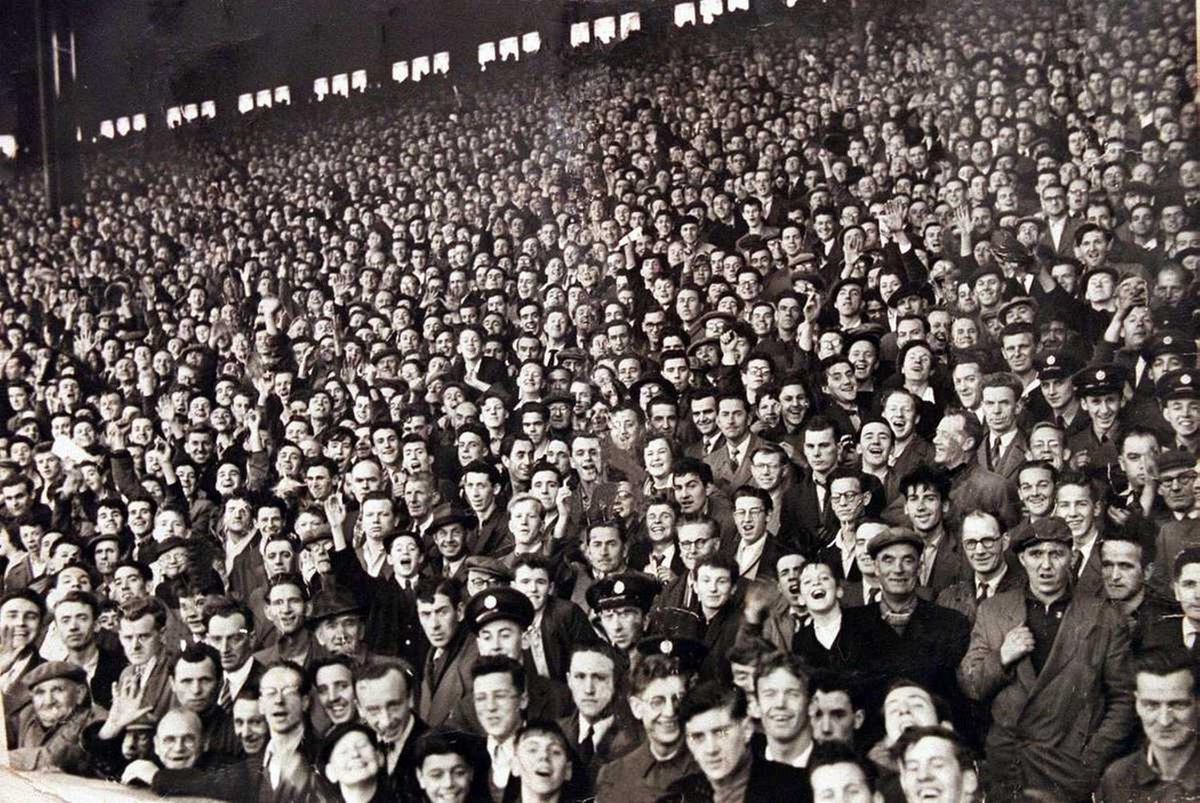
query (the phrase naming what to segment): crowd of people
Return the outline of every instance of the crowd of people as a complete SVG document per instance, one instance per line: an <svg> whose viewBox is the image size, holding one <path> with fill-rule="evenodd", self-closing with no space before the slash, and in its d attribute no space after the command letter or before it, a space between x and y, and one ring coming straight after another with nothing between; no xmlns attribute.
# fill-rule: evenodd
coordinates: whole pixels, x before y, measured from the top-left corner
<svg viewBox="0 0 1200 803"><path fill-rule="evenodd" d="M1176 801L1200 797L1200 367L1200 173L1194 7L1180 0L951 3L878 3L853 16L827 4L766 27L713 26L599 53L570 69L430 80L413 90L271 110L146 147L89 154L83 202L48 214L29 174L0 187L0 563L0 672L9 767L120 781L168 794L258 802L715 801Z"/></svg>

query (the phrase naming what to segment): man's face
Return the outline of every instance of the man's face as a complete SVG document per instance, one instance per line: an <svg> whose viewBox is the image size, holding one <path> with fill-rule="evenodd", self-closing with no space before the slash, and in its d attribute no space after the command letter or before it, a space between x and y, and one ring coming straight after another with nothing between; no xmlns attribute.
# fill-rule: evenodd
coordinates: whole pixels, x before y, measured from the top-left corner
<svg viewBox="0 0 1200 803"><path fill-rule="evenodd" d="M933 726L938 724L936 708L929 692L917 686L901 686L892 690L885 699L883 707L886 732L889 742L893 742L906 730L910 727Z"/></svg>
<svg viewBox="0 0 1200 803"><path fill-rule="evenodd" d="M1169 511L1187 514L1194 507L1195 497L1195 482L1197 478L1197 471L1193 468L1180 467L1162 471L1158 477L1159 491Z"/></svg>
<svg viewBox="0 0 1200 803"><path fill-rule="evenodd" d="M78 602L61 602L54 608L54 616L57 627L64 644L69 650L82 651L88 647L93 641L95 636L96 620L91 608L86 604Z"/></svg>
<svg viewBox="0 0 1200 803"><path fill-rule="evenodd" d="M239 612L227 616L215 615L210 617L204 641L219 652L223 671L228 673L238 669L243 665L251 653L253 645L252 635L247 628L245 619Z"/></svg>
<svg viewBox="0 0 1200 803"><path fill-rule="evenodd" d="M260 709L266 720L271 734L291 734L303 726L305 713L308 706L308 697L300 693L301 679L296 672L286 666L278 666L267 669L260 681Z"/></svg>
<svg viewBox="0 0 1200 803"><path fill-rule="evenodd" d="M803 447L805 456L811 468L815 471L826 473L832 470L836 464L838 453L838 445L832 428L828 430L807 430L804 435Z"/></svg>
<svg viewBox="0 0 1200 803"><path fill-rule="evenodd" d="M1099 514L1100 505L1092 500L1092 495L1089 489L1081 485L1069 484L1057 488L1054 515L1064 519L1070 528L1072 536L1078 540L1083 540L1092 531L1096 518Z"/></svg>
<svg viewBox="0 0 1200 803"><path fill-rule="evenodd" d="M727 569L714 566L702 566L697 570L695 583L697 596L703 609L710 611L717 611L731 599L734 586L734 580Z"/></svg>
<svg viewBox="0 0 1200 803"><path fill-rule="evenodd" d="M443 594L435 594L431 602L417 600L417 607L418 619L427 638L435 648L442 648L450 641L459 623L459 612L448 597Z"/></svg>
<svg viewBox="0 0 1200 803"><path fill-rule="evenodd" d="M126 657L130 664L137 666L145 665L160 652L162 643L160 630L157 626L154 617L147 615L135 620L122 618L118 627L118 636ZM0 619L4 619L3 612L0 612Z"/></svg>
<svg viewBox="0 0 1200 803"><path fill-rule="evenodd" d="M202 750L202 733L198 717L175 711L169 711L157 725L154 740L154 751L166 769L189 769L194 766Z"/></svg>
<svg viewBox="0 0 1200 803"><path fill-rule="evenodd" d="M417 783L432 803L466 803L473 774L472 769L465 757L455 752L427 756L416 772Z"/></svg>
<svg viewBox="0 0 1200 803"><path fill-rule="evenodd" d="M706 437L712 436L717 428L717 403L715 398L710 397L696 400L691 403L691 411L693 422L699 432Z"/></svg>
<svg viewBox="0 0 1200 803"><path fill-rule="evenodd" d="M331 652L353 658L357 658L365 630L362 616L355 614L344 614L324 618L317 624L315 632L318 641L322 647Z"/></svg>
<svg viewBox="0 0 1200 803"><path fill-rule="evenodd" d="M1030 588L1036 593L1044 597L1052 597L1058 595L1068 586L1071 569L1071 550L1068 544L1057 542L1037 542L1027 547L1019 556L1029 578Z"/></svg>
<svg viewBox="0 0 1200 803"><path fill-rule="evenodd" d="M572 656L567 678L567 683L576 707L583 718L590 722L597 722L609 716L615 693L615 670L612 660L602 653L589 652L577 652Z"/></svg>
<svg viewBox="0 0 1200 803"><path fill-rule="evenodd" d="M359 680L355 685L354 693L360 718L370 726L382 743L396 742L407 727L412 717L412 699L406 678L399 669L393 669L380 678Z"/></svg>
<svg viewBox="0 0 1200 803"><path fill-rule="evenodd" d="M1181 670L1170 674L1158 675L1147 672L1136 673L1135 707L1148 741L1152 748L1163 753L1179 751L1195 740L1197 731L1200 726L1200 710L1193 687L1193 677L1190 671Z"/></svg>
<svg viewBox="0 0 1200 803"><path fill-rule="evenodd" d="M84 699L85 686L65 678L57 678L37 684L32 691L32 699L34 714L43 728L52 728L63 722L74 713Z"/></svg>
<svg viewBox="0 0 1200 803"><path fill-rule="evenodd" d="M648 739L662 751L678 745L684 736L678 718L678 708L685 690L684 678L676 675L654 680L640 693L629 698L633 715L641 721Z"/></svg>
<svg viewBox="0 0 1200 803"><path fill-rule="evenodd" d="M522 787L537 799L556 799L558 793L572 776L572 759L560 737L548 733L535 731L521 736L516 748L514 773L518 773L522 779Z"/></svg>
<svg viewBox="0 0 1200 803"><path fill-rule="evenodd" d="M870 803L878 797L872 790L863 770L858 764L850 762L826 764L816 768L809 774L813 801L836 801L836 803Z"/></svg>
<svg viewBox="0 0 1200 803"><path fill-rule="evenodd" d="M905 752L900 767L900 777L901 785L908 800L933 801L937 803L959 803L967 797L964 793L964 777L966 769L958 761L954 745L947 739L937 736L927 736L912 744Z"/></svg>
<svg viewBox="0 0 1200 803"><path fill-rule="evenodd" d="M783 742L791 742L809 727L809 699L807 683L786 669L780 668L756 679L756 695L763 728L768 737Z"/></svg>
<svg viewBox="0 0 1200 803"><path fill-rule="evenodd" d="M862 723L863 713L855 710L849 694L841 689L831 691L816 691L809 706L809 719L814 740L818 742L837 742L853 746L855 733Z"/></svg>
<svg viewBox="0 0 1200 803"><path fill-rule="evenodd" d="M1184 615L1194 622L1200 622L1200 564L1192 563L1182 567L1179 576L1174 582L1173 587L1175 598L1180 604Z"/></svg>
<svg viewBox="0 0 1200 803"><path fill-rule="evenodd" d="M258 700L234 700L232 715L235 734L239 739L245 752L249 755L259 755L265 747L269 734L266 721L260 710Z"/></svg>
<svg viewBox="0 0 1200 803"><path fill-rule="evenodd" d="M290 584L281 584L270 589L267 596L268 610L268 616L283 635L290 635L296 633L305 624L306 603L300 589Z"/></svg>
<svg viewBox="0 0 1200 803"><path fill-rule="evenodd" d="M625 559L624 543L617 530L612 527L600 527L593 528L588 532L585 547L585 556L589 564L594 571L601 574L607 574L619 570Z"/></svg>
<svg viewBox="0 0 1200 803"><path fill-rule="evenodd" d="M207 659L195 663L180 660L176 662L171 681L175 699L181 707L199 714L209 708L216 699L217 685L217 671L212 661Z"/></svg>
<svg viewBox="0 0 1200 803"><path fill-rule="evenodd" d="M757 497L748 495L735 498L733 516L742 544L756 544L766 533L768 512L763 501Z"/></svg>
<svg viewBox="0 0 1200 803"><path fill-rule="evenodd" d="M921 556L916 547L911 544L893 544L878 552L874 559L881 585L885 592L898 597L906 597L915 592Z"/></svg>
<svg viewBox="0 0 1200 803"><path fill-rule="evenodd" d="M524 633L516 621L505 619L498 619L487 623L481 627L476 637L479 652L480 656L503 655L518 661L527 644Z"/></svg>
<svg viewBox="0 0 1200 803"><path fill-rule="evenodd" d="M355 712L355 690L351 669L340 664L329 664L318 670L314 679L314 687L320 706L335 725L351 720ZM374 723L369 723L374 727Z"/></svg>
<svg viewBox="0 0 1200 803"><path fill-rule="evenodd" d="M684 729L688 748L710 783L718 783L729 777L740 765L748 747L748 725L746 719L735 720L729 707L723 707L709 710L693 717L687 722Z"/></svg>
<svg viewBox="0 0 1200 803"><path fill-rule="evenodd" d="M1004 387L985 387L982 393L982 403L986 422L989 429L995 435L1005 434L1015 427L1017 414L1021 410L1012 388Z"/></svg>
<svg viewBox="0 0 1200 803"><path fill-rule="evenodd" d="M828 491L831 506L839 522L843 525L851 525L856 522L862 512L865 500L861 482L857 477L839 477L830 483Z"/></svg>
<svg viewBox="0 0 1200 803"><path fill-rule="evenodd" d="M1100 543L1101 566L1106 596L1112 602L1122 602L1134 599L1143 589L1148 578L1146 569L1143 564L1142 546L1130 541L1114 540L1106 540Z"/></svg>
<svg viewBox="0 0 1200 803"><path fill-rule="evenodd" d="M931 533L941 526L946 508L947 500L942 499L937 489L929 485L920 484L909 488L905 496L904 510L916 530L920 533Z"/></svg>
<svg viewBox="0 0 1200 803"><path fill-rule="evenodd" d="M522 592L530 601L535 611L542 611L552 590L552 584L545 569L523 566L519 566L515 572L513 587Z"/></svg>
<svg viewBox="0 0 1200 803"><path fill-rule="evenodd" d="M485 734L499 741L504 740L516 731L522 721L522 713L527 703L527 694L518 692L510 675L505 672L496 672L477 677L474 681L472 694L476 713Z"/></svg>
<svg viewBox="0 0 1200 803"><path fill-rule="evenodd" d="M362 526L364 535L370 540L379 542L391 531L395 523L395 513L393 505L390 500L380 499L372 499L363 504L361 511Z"/></svg>

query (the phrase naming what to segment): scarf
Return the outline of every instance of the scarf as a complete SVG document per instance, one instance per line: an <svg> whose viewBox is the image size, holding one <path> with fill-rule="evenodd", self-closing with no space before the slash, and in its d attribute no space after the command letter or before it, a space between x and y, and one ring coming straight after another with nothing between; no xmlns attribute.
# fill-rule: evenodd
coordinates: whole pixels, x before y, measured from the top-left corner
<svg viewBox="0 0 1200 803"><path fill-rule="evenodd" d="M881 617L899 636L903 636L906 628L914 613L917 606L918 599L915 595L899 609L894 609L890 607L886 599L881 597L880 603Z"/></svg>

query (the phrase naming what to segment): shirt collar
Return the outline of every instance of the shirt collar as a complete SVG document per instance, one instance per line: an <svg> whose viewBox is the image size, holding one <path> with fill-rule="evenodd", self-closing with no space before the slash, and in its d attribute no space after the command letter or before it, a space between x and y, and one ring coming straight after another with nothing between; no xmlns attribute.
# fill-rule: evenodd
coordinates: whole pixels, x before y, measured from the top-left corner
<svg viewBox="0 0 1200 803"><path fill-rule="evenodd" d="M300 727L295 729L294 733L281 736L277 735L272 735L264 751L263 763L266 767L273 756L285 756L297 753L304 736L304 729Z"/></svg>
<svg viewBox="0 0 1200 803"><path fill-rule="evenodd" d="M254 660L252 656L244 662L242 666L227 674L230 690L230 695L231 699L236 698L238 694L248 679L254 664Z"/></svg>

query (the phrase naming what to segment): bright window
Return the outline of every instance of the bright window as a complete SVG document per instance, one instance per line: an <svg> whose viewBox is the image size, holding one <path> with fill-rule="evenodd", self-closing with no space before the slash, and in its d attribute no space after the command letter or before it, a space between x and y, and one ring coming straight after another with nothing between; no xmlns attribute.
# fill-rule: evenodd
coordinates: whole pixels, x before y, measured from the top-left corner
<svg viewBox="0 0 1200 803"><path fill-rule="evenodd" d="M361 92L367 89L367 71L361 69L354 71L351 75L351 88Z"/></svg>
<svg viewBox="0 0 1200 803"><path fill-rule="evenodd" d="M538 52L540 49L540 35L536 30L523 35L521 39L522 45L522 50L526 53Z"/></svg>
<svg viewBox="0 0 1200 803"><path fill-rule="evenodd" d="M167 125L169 129L173 129L183 124L182 108L177 106L168 108L166 116Z"/></svg>
<svg viewBox="0 0 1200 803"><path fill-rule="evenodd" d="M132 127L134 131L141 131L145 130L147 125L146 116L144 113L138 113L133 116L132 121Z"/></svg>
<svg viewBox="0 0 1200 803"><path fill-rule="evenodd" d="M272 90L268 89L257 91L256 96L256 103L259 108L267 107L271 107L273 104Z"/></svg>
<svg viewBox="0 0 1200 803"><path fill-rule="evenodd" d="M291 101L290 94L290 90L288 86L275 87L274 94L274 99L276 103L290 105Z"/></svg>
<svg viewBox="0 0 1200 803"><path fill-rule="evenodd" d="M570 32L570 43L572 47L577 47L590 41L590 26L588 22L578 22L571 25Z"/></svg>
<svg viewBox="0 0 1200 803"><path fill-rule="evenodd" d="M250 93L246 93L239 96L238 103L239 112L244 114L250 111L254 108L254 96Z"/></svg>
<svg viewBox="0 0 1200 803"><path fill-rule="evenodd" d="M421 56L412 60L412 70L411 74L414 81L420 81L424 76L429 74L430 70L430 58L427 56Z"/></svg>
<svg viewBox="0 0 1200 803"><path fill-rule="evenodd" d="M115 137L115 130L112 120L106 120L101 122L100 127L100 136L112 139Z"/></svg>
<svg viewBox="0 0 1200 803"><path fill-rule="evenodd" d="M620 36L622 40L626 39L632 32L641 30L641 26L640 13L636 12L623 13L620 17Z"/></svg>
<svg viewBox="0 0 1200 803"><path fill-rule="evenodd" d="M732 12L735 11L749 11L749 0L728 0L727 5L728 10Z"/></svg>
<svg viewBox="0 0 1200 803"><path fill-rule="evenodd" d="M511 59L515 61L519 59L519 40L516 36L502 39L499 43L499 53L501 62Z"/></svg>
<svg viewBox="0 0 1200 803"><path fill-rule="evenodd" d="M616 22L614 17L610 16L595 20L594 25L594 36L601 42L605 44L612 42L616 35Z"/></svg>
<svg viewBox="0 0 1200 803"><path fill-rule="evenodd" d="M131 122L129 116L124 116L116 119L116 127L117 133L123 136L127 135L131 129Z"/></svg>
<svg viewBox="0 0 1200 803"><path fill-rule="evenodd" d="M323 100L330 92L329 80L323 77L317 79L314 81L313 90L319 101Z"/></svg>
<svg viewBox="0 0 1200 803"><path fill-rule="evenodd" d="M432 60L432 69L434 74L439 74L443 75L448 74L450 63L450 55L448 51L443 51L434 54Z"/></svg>
<svg viewBox="0 0 1200 803"><path fill-rule="evenodd" d="M711 24L714 17L721 15L724 11L724 5L723 0L700 0L700 13L705 24Z"/></svg>
<svg viewBox="0 0 1200 803"><path fill-rule="evenodd" d="M478 52L478 62L482 69L486 69L487 64L496 60L497 56L496 49L496 44L493 42L486 42L479 45Z"/></svg>
<svg viewBox="0 0 1200 803"><path fill-rule="evenodd" d="M340 74L332 77L331 82L331 93L341 95L348 98L349 92L349 78L348 74Z"/></svg>
<svg viewBox="0 0 1200 803"><path fill-rule="evenodd" d="M182 115L185 120L190 122L196 119L198 115L197 104L187 104L182 107Z"/></svg>
<svg viewBox="0 0 1200 803"><path fill-rule="evenodd" d="M677 27L683 27L688 24L696 24L696 11L694 3L687 2L678 4L674 7L674 22Z"/></svg>
<svg viewBox="0 0 1200 803"><path fill-rule="evenodd" d="M216 108L215 101L210 100L208 101L204 101L200 106L200 112L201 116L209 118L215 118L216 114ZM190 106L185 108L184 113L186 118Z"/></svg>
<svg viewBox="0 0 1200 803"><path fill-rule="evenodd" d="M15 158L17 153L17 141L14 135L0 135L0 152L9 159Z"/></svg>
<svg viewBox="0 0 1200 803"><path fill-rule="evenodd" d="M392 76L393 80L399 83L407 80L409 76L409 67L407 61L400 61L393 64L392 71Z"/></svg>

